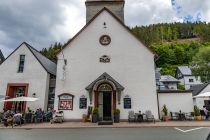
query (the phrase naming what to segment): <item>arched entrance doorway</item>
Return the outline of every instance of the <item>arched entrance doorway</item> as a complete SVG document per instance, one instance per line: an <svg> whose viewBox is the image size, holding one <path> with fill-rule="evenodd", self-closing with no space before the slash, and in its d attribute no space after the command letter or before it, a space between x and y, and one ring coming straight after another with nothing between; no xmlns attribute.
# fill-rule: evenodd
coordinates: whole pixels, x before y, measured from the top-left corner
<svg viewBox="0 0 210 140"><path fill-rule="evenodd" d="M95 93L95 96L97 96L95 99L96 105L95 103L95 107L97 107L99 111L99 120L112 120L113 116L113 110L117 109L116 108L116 91L115 93L114 89L111 84L110 84L106 82L107 83L103 83L99 85L98 85L97 89Z"/></svg>
<svg viewBox="0 0 210 140"><path fill-rule="evenodd" d="M93 105L94 107L99 109L99 121L108 120L113 120L114 115L113 114L116 109L117 100L118 100L118 104L120 104L120 97L121 93L124 89L124 87L120 84L113 78L108 74L105 72L85 88L88 92L89 94L90 104L91 106L93 102L94 103Z"/></svg>

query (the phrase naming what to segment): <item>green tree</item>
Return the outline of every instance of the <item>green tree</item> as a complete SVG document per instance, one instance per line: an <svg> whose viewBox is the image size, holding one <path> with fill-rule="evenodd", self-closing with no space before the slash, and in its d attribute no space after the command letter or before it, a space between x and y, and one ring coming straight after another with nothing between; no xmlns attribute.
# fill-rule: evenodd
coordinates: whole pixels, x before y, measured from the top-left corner
<svg viewBox="0 0 210 140"><path fill-rule="evenodd" d="M210 46L205 46L207 47L202 47L200 48L198 53L197 53L193 59L192 66L193 64L193 72L196 76L197 75L201 76L202 81L205 82L209 82L210 80Z"/></svg>
<svg viewBox="0 0 210 140"><path fill-rule="evenodd" d="M56 58L56 54L60 49L61 51L61 49L63 45L61 43L57 43L57 42L53 44L51 44L51 46L47 49L48 48L43 48L40 52L45 56L51 60L56 63L57 62Z"/></svg>

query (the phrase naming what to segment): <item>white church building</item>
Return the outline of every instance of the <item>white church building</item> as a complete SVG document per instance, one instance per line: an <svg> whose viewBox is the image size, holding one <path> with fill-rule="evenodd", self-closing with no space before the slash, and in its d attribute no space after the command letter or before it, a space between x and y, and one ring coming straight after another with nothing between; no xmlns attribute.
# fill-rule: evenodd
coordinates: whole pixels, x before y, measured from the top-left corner
<svg viewBox="0 0 210 140"><path fill-rule="evenodd" d="M87 113L87 106L91 106L99 109L99 117L103 120L113 119L113 112L116 108L121 110L120 117L127 120L129 110L145 112L147 110L151 110L155 118L158 119L158 108L156 88L155 77L155 69L154 58L155 54L136 37L131 32L124 23L124 0L105 0L86 0L87 16L87 23L70 41L66 43L61 51L57 55L58 60L57 69L57 73L55 101L55 109L60 110L64 110L65 118L74 120L81 119L82 115ZM86 100L85 107L82 101Z"/></svg>

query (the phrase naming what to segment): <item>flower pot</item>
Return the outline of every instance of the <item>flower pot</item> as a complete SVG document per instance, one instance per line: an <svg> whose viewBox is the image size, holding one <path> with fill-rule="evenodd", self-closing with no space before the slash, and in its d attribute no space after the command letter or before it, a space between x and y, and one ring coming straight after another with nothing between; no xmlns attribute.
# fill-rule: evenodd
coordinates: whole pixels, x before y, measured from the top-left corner
<svg viewBox="0 0 210 140"><path fill-rule="evenodd" d="M201 116L195 116L195 120L197 121L201 121L202 120Z"/></svg>
<svg viewBox="0 0 210 140"><path fill-rule="evenodd" d="M165 121L165 122L169 121L169 116L163 116L163 121Z"/></svg>
<svg viewBox="0 0 210 140"><path fill-rule="evenodd" d="M86 122L87 120L87 116L88 115L84 114L82 116L82 122Z"/></svg>
<svg viewBox="0 0 210 140"><path fill-rule="evenodd" d="M118 113L114 114L114 121L115 123L119 123L120 121L120 114L116 114Z"/></svg>
<svg viewBox="0 0 210 140"><path fill-rule="evenodd" d="M97 123L98 121L98 114L93 114L92 117L92 123Z"/></svg>

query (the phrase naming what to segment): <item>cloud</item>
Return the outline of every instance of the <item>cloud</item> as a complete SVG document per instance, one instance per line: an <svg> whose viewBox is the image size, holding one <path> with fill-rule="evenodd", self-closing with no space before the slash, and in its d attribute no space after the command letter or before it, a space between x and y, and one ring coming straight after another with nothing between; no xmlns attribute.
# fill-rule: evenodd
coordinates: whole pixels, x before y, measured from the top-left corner
<svg viewBox="0 0 210 140"><path fill-rule="evenodd" d="M57 41L64 43L69 39L82 28L85 24L85 0L2 0L0 3L0 48L7 57L18 45L20 45L24 40L39 50L45 47L49 47L53 43ZM171 0L126 0L125 9L125 21L128 26L145 25L163 22L168 22L181 21L178 14L173 9L171 5ZM206 0L202 0L202 3L198 0L176 0L181 6L182 4L183 9L190 13L195 13L199 11L202 15L202 21L209 21L210 17L210 6Z"/></svg>
<svg viewBox="0 0 210 140"><path fill-rule="evenodd" d="M68 25L68 20L76 23L77 20L74 20L80 16L79 14L71 14L67 13L68 9L72 9L70 10L74 12L79 13L81 12L77 9L81 9L81 6L78 1L72 0L67 1L67 0L11 0L7 1L1 1L0 4L0 40L1 48L6 55L7 55L25 40L27 42L39 50L45 47L49 47L53 43L56 41L65 42L68 37L69 39L71 34L72 36L71 27L72 24Z"/></svg>

